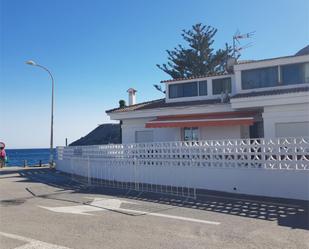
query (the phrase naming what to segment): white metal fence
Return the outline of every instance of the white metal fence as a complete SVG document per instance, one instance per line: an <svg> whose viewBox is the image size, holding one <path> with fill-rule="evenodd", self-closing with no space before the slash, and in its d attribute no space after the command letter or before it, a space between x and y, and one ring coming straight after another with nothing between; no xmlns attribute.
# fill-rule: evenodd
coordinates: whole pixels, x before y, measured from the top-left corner
<svg viewBox="0 0 309 249"><path fill-rule="evenodd" d="M192 182L196 180L190 173L184 176L177 173L177 168L183 167L196 168L214 168L249 169L307 171L309 170L309 137L296 138L256 139L241 139L177 142L165 142L111 145L78 146L70 147L58 147L58 162L64 161L69 162L63 170L69 172L75 177L79 177L79 180L85 180L88 184L103 185L128 189L133 189L141 191L161 192L191 197L195 197L196 191ZM159 177L155 172L161 171L164 167L164 171L160 177L165 179L154 179ZM174 180L174 178L183 178L179 181Z"/></svg>

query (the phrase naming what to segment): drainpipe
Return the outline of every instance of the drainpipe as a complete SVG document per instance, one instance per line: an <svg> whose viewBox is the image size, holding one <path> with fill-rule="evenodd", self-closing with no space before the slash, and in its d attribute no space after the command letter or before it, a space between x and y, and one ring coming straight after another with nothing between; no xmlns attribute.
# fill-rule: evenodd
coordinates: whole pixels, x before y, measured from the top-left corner
<svg viewBox="0 0 309 249"><path fill-rule="evenodd" d="M123 122L121 119L119 123L120 125L120 144L122 144L122 126Z"/></svg>
<svg viewBox="0 0 309 249"><path fill-rule="evenodd" d="M119 126L120 132L120 144L122 144L122 126L123 122L121 119L119 122L120 128ZM119 103L119 107L122 108L126 107L126 104L124 100L120 100Z"/></svg>

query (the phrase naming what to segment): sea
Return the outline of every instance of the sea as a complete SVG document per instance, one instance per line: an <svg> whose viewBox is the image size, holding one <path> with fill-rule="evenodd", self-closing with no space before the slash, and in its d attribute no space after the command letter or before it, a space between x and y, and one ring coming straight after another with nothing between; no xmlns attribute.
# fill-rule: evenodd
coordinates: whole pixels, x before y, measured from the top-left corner
<svg viewBox="0 0 309 249"><path fill-rule="evenodd" d="M48 164L49 160L50 153L50 149L47 149L43 148L41 149L6 149L6 153L8 158L8 163L7 161L6 166L24 166L25 163L29 166L39 165L40 160L42 164ZM56 151L54 148L54 158L56 158Z"/></svg>

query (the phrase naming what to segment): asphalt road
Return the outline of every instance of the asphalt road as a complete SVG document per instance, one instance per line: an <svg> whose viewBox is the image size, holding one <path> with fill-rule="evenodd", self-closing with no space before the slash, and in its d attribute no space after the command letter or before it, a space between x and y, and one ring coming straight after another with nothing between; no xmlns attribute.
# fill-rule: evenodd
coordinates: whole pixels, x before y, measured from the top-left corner
<svg viewBox="0 0 309 249"><path fill-rule="evenodd" d="M71 180L70 176L45 168L27 169L7 168L0 170L0 248L7 249L16 248L20 249L69 248L83 249L110 248L116 249L120 248L151 249L165 248L170 249L193 248L247 248L291 248L304 249L309 248L309 229L308 202L223 194L207 191L198 191L198 200L184 199L163 195L147 194L121 190L86 187Z"/></svg>

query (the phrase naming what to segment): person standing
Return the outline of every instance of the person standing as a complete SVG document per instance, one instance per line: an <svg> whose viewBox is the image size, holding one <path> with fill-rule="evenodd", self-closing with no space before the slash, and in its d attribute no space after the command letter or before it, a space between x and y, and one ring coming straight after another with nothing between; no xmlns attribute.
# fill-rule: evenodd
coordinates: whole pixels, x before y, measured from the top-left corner
<svg viewBox="0 0 309 249"><path fill-rule="evenodd" d="M5 149L5 145L2 143L0 143L0 168L5 167L6 159L6 153L4 147Z"/></svg>

